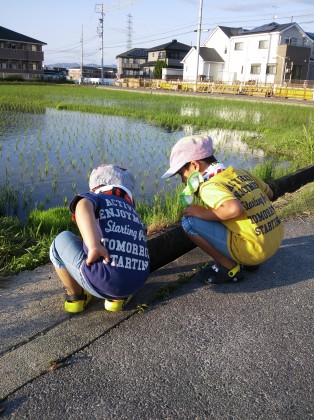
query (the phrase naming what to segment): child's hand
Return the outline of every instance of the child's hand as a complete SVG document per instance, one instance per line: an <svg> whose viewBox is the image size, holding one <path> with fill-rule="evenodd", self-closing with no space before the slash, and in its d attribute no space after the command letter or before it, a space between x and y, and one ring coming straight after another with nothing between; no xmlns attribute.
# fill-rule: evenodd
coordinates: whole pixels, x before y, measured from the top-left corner
<svg viewBox="0 0 314 420"><path fill-rule="evenodd" d="M199 205L191 205L186 208L182 214L186 217L194 217L205 220L213 221L217 221L228 220L233 218L240 217L244 210L239 200L233 199L234 200L229 200L223 203L216 209L210 208L206 208Z"/></svg>
<svg viewBox="0 0 314 420"><path fill-rule="evenodd" d="M209 210L199 205L195 204L196 205L191 205L186 207L183 213L184 216L187 217L195 217L197 218L206 220L208 217Z"/></svg>
<svg viewBox="0 0 314 420"><path fill-rule="evenodd" d="M108 251L106 247L101 244L98 245L100 246L97 246L88 250L88 253L86 261L86 265L89 266L94 262L98 260L99 258L103 257L104 261L104 263L109 263L110 261L110 259Z"/></svg>

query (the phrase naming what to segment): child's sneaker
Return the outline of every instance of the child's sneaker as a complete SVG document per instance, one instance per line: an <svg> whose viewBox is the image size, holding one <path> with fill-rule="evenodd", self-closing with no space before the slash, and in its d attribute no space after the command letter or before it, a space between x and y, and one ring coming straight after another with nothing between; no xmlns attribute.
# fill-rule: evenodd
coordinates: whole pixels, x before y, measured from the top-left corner
<svg viewBox="0 0 314 420"><path fill-rule="evenodd" d="M229 270L225 268L216 262L214 263L207 267L201 270L196 275L200 281L206 284L222 284L230 282L237 282L241 281L244 277L240 263L235 267L233 269Z"/></svg>
<svg viewBox="0 0 314 420"><path fill-rule="evenodd" d="M114 312L118 312L123 310L125 306L129 303L133 296L134 295L131 295L127 297L128 298L118 300L106 299L105 298L104 306L105 310Z"/></svg>
<svg viewBox="0 0 314 420"><path fill-rule="evenodd" d="M83 293L79 295L75 294L71 295L66 294L65 298L64 307L65 311L71 313L78 313L84 311L87 306L91 300L92 299L92 295L86 291L84 290L83 289Z"/></svg>

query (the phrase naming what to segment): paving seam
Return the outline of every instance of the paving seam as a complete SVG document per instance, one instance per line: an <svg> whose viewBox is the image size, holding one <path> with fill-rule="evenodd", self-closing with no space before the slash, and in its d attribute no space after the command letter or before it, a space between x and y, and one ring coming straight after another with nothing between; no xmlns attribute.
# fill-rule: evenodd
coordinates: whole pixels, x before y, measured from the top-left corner
<svg viewBox="0 0 314 420"><path fill-rule="evenodd" d="M85 349L95 342L109 333L126 321L133 317L140 312L136 310L124 318L112 326L113 327L108 328L102 333L90 340L86 343L65 356L57 360L57 365L61 365L59 368L65 367L68 360L76 354L81 351ZM27 385L33 382L37 379L50 372L48 369L44 370L19 386L15 388L9 392L5 395L0 397L0 403L4 402L6 399ZM57 324L60 325L63 321ZM43 335L39 333L37 335Z"/></svg>

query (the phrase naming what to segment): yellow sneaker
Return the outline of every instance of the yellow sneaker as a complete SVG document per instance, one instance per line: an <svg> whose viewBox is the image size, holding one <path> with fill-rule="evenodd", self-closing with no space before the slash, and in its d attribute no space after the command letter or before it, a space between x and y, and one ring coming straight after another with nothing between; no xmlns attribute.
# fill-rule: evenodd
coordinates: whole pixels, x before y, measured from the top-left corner
<svg viewBox="0 0 314 420"><path fill-rule="evenodd" d="M134 295L131 295L127 297L128 298L118 300L106 299L105 298L104 306L105 310L113 312L118 312L123 310L125 306L129 303L133 296Z"/></svg>
<svg viewBox="0 0 314 420"><path fill-rule="evenodd" d="M87 306L91 300L92 299L92 295L86 291L84 290L82 294L78 295L74 294L72 295L66 295L66 299L64 303L64 308L66 312L73 313L78 313L84 311Z"/></svg>

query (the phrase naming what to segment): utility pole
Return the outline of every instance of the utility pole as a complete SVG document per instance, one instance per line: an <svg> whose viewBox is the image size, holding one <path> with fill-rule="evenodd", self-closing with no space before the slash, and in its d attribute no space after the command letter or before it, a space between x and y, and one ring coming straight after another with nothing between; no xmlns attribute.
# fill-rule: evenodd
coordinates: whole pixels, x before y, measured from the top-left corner
<svg viewBox="0 0 314 420"><path fill-rule="evenodd" d="M101 82L103 82L103 78L104 74L103 69L103 64L104 36L104 15L105 17L104 8L104 4L102 3L100 4L96 4L96 8L95 9L96 13L100 13L101 15L100 19L99 20L98 33L101 39ZM107 12L111 10L117 9L121 9L121 8L133 3L134 0L110 0L110 4L105 4Z"/></svg>
<svg viewBox="0 0 314 420"><path fill-rule="evenodd" d="M195 81L194 92L198 91L197 90L198 73L199 69L199 63L200 45L201 30L202 20L202 16L203 0L200 0L199 13L198 25L197 44L197 55L196 68Z"/></svg>
<svg viewBox="0 0 314 420"><path fill-rule="evenodd" d="M104 26L104 18L103 3L101 4L96 4L96 12L101 14L101 16L99 19L98 33L100 38L101 38L101 85L103 82L104 75L103 68L103 48L104 46L103 42Z"/></svg>
<svg viewBox="0 0 314 420"><path fill-rule="evenodd" d="M81 76L80 81L82 85L83 81L83 26L82 24L81 40L81 67L80 65L81 72Z"/></svg>
<svg viewBox="0 0 314 420"><path fill-rule="evenodd" d="M127 48L129 51L132 47L132 15L130 14L128 14L127 17L128 18L127 23L127 31L128 29L127 38Z"/></svg>

